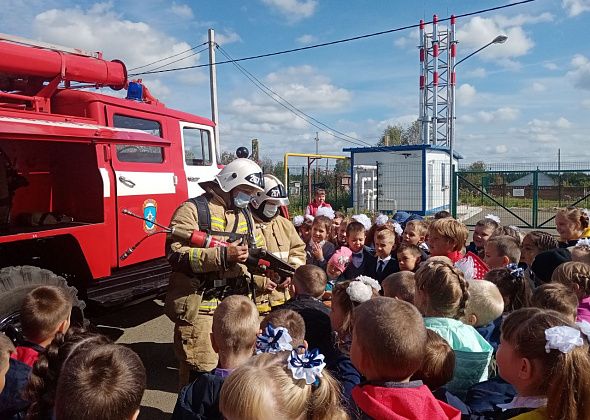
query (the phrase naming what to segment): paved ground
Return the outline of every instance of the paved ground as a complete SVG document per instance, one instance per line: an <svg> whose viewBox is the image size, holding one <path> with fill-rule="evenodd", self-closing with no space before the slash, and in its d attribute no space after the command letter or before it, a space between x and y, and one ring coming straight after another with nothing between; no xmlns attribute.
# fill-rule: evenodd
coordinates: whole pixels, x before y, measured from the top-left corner
<svg viewBox="0 0 590 420"><path fill-rule="evenodd" d="M146 301L132 306L105 311L97 316L91 317L91 321L101 333L109 336L118 343L125 344L139 354L147 370L147 387L143 400L139 420L169 419L173 410L177 395L176 391L177 379L177 365L173 352L172 344L173 334L173 324L162 312L164 303L158 299Z"/></svg>

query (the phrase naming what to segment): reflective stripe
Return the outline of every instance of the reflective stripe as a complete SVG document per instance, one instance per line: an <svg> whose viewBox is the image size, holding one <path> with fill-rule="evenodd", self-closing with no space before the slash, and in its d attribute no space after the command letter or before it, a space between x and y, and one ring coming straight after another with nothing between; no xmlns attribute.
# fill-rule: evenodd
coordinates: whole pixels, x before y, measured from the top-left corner
<svg viewBox="0 0 590 420"><path fill-rule="evenodd" d="M191 269L194 273L201 272L203 270L201 258L201 249L199 248L190 248L189 251L189 261Z"/></svg>
<svg viewBox="0 0 590 420"><path fill-rule="evenodd" d="M217 298L212 300L204 301L203 300L199 306L199 310L201 311L208 312L210 313L215 311L220 302Z"/></svg>
<svg viewBox="0 0 590 420"><path fill-rule="evenodd" d="M265 245L264 238L262 235L257 235L255 239L256 246L260 247Z"/></svg>
<svg viewBox="0 0 590 420"><path fill-rule="evenodd" d="M290 259L289 257L288 263L290 264L299 266L300 265L304 265L305 263L306 262L296 257L291 257Z"/></svg>
<svg viewBox="0 0 590 420"><path fill-rule="evenodd" d="M272 308L271 307L268 301L264 303L261 303L256 305L259 314L265 314L271 311Z"/></svg>

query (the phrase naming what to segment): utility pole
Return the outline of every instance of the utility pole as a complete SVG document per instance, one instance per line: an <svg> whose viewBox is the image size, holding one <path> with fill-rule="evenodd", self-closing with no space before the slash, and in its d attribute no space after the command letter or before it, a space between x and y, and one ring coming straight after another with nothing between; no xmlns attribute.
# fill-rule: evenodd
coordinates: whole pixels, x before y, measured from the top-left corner
<svg viewBox="0 0 590 420"><path fill-rule="evenodd" d="M220 155L219 130L217 92L216 73L215 42L214 29L209 29L208 32L209 64L210 74L210 88L211 110L212 120L215 124L214 131L216 150L217 159L219 163Z"/></svg>
<svg viewBox="0 0 590 420"><path fill-rule="evenodd" d="M318 182L318 175L319 165L319 161L316 157L315 181L315 184L319 183ZM319 134L316 130L316 135L315 139L316 143L316 155L320 154L319 153Z"/></svg>

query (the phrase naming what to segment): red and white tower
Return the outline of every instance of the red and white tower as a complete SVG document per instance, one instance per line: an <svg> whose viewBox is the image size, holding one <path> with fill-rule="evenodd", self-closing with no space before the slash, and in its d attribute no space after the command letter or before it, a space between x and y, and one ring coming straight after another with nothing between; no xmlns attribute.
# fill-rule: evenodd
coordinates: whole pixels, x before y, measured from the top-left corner
<svg viewBox="0 0 590 420"><path fill-rule="evenodd" d="M452 15L450 28L439 26L438 19L434 14L432 22L432 32L427 32L425 22L420 20L420 77L419 81L420 91L419 109L420 137L423 144L429 144L446 147L451 147L453 132L453 108L455 78L453 69L456 55L455 24L455 17Z"/></svg>

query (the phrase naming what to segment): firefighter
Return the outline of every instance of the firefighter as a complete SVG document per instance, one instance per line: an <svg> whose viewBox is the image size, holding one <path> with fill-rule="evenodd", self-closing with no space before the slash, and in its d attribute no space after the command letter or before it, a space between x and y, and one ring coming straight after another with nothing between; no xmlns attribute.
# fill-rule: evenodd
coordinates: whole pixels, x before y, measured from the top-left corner
<svg viewBox="0 0 590 420"><path fill-rule="evenodd" d="M278 178L272 175L264 174L264 180L265 186L264 191L256 193L251 202L252 213L257 226L261 230L265 240L267 250L276 256L282 259L295 268L306 263L305 245L290 221L279 214L279 206L287 206L289 202L285 188ZM266 292L257 296L256 302L260 314L268 313L272 307L281 305L289 298L287 288L290 279L286 279L274 290L269 290L273 287L267 278ZM274 278L272 284L279 283L279 279Z"/></svg>
<svg viewBox="0 0 590 420"><path fill-rule="evenodd" d="M209 372L217 366L217 356L211 346L212 316L218 303L226 296L232 294L249 295L250 277L245 263L248 257L248 244L234 241L227 247L199 248L193 247L185 240L169 235L166 244L166 254L172 270L165 306L166 315L175 323L174 336L175 353L180 362L179 375L180 386L185 385L200 372ZM190 232L210 229L212 235L218 240L227 241L229 237L215 236L215 232L231 232L248 235L257 247L263 247L265 241L253 222L248 206L253 195L264 190L264 180L261 168L254 161L244 158L238 158L227 165L216 175L215 180L201 183L204 193L181 204L173 214L170 226L179 231ZM269 289L277 285L267 281Z"/></svg>

